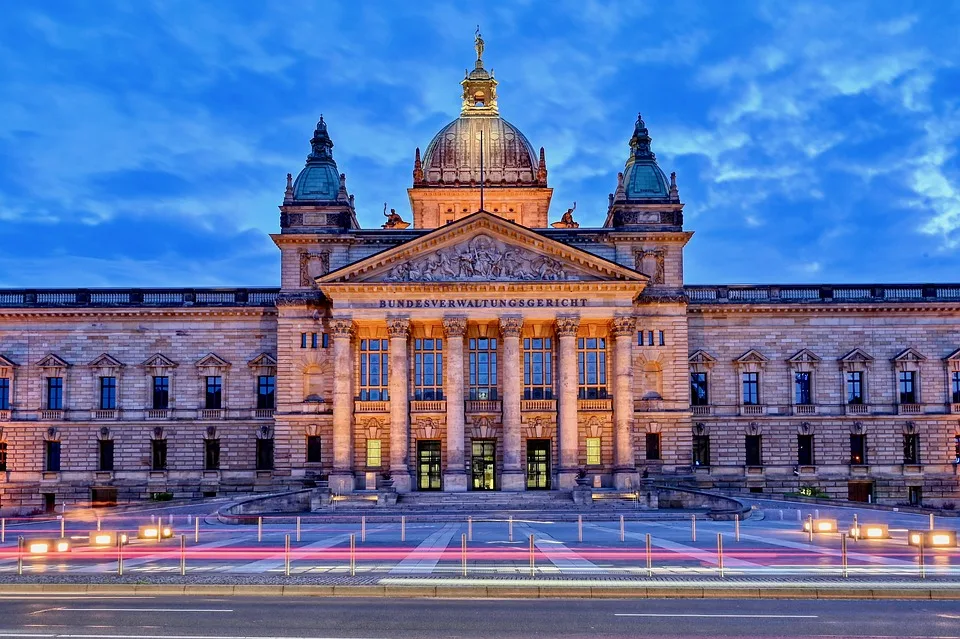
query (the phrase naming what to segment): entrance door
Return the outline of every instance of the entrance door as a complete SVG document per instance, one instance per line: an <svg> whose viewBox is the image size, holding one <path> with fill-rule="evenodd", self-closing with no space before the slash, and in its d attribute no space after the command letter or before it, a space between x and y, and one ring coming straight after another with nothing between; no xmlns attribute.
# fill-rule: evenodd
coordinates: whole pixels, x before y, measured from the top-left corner
<svg viewBox="0 0 960 639"><path fill-rule="evenodd" d="M425 491L441 491L441 442L437 440L422 440L417 442L418 476L418 490Z"/></svg>
<svg viewBox="0 0 960 639"><path fill-rule="evenodd" d="M527 455L526 486L527 490L550 490L550 455L551 439L532 439L527 441Z"/></svg>
<svg viewBox="0 0 960 639"><path fill-rule="evenodd" d="M848 501L868 503L872 501L873 486L872 482L848 482Z"/></svg>
<svg viewBox="0 0 960 639"><path fill-rule="evenodd" d="M474 440L472 443L472 490L495 490L495 441L489 440Z"/></svg>

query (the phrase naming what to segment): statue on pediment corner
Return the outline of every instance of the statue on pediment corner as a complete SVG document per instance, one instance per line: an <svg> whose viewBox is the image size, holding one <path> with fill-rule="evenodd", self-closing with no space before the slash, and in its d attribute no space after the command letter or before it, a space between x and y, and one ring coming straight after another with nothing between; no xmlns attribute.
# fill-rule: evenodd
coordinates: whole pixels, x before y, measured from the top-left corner
<svg viewBox="0 0 960 639"><path fill-rule="evenodd" d="M384 202L384 210L383 214L387 221L382 226L383 229L399 230L405 229L409 227L410 223L403 220L401 216L395 211L397 210L391 208L389 213L387 213L387 204Z"/></svg>
<svg viewBox="0 0 960 639"><path fill-rule="evenodd" d="M577 205L574 201L573 207L568 209L561 217L560 221L550 224L554 228L579 228L579 223L575 222L573 215Z"/></svg>

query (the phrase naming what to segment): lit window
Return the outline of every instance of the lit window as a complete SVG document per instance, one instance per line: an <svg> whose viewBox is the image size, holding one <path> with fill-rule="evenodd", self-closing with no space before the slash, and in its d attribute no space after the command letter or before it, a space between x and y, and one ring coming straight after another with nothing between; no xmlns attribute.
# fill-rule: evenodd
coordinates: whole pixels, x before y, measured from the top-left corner
<svg viewBox="0 0 960 639"><path fill-rule="evenodd" d="M577 354L578 360L578 398L583 399L603 399L607 398L606 379L606 346L604 338L578 338L577 342L578 348Z"/></svg>
<svg viewBox="0 0 960 639"><path fill-rule="evenodd" d="M366 466L369 468L379 468L382 462L381 457L381 440L377 439L368 439L366 443Z"/></svg>
<svg viewBox="0 0 960 639"><path fill-rule="evenodd" d="M601 465L601 439L599 438L589 437L591 438L586 438L586 461L587 465Z"/></svg>

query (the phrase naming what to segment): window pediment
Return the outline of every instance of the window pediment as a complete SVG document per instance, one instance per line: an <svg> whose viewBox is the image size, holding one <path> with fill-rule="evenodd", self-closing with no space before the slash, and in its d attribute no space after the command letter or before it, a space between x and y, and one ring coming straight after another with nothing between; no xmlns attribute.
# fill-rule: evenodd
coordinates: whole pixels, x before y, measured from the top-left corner
<svg viewBox="0 0 960 639"><path fill-rule="evenodd" d="M204 376L210 376L221 375L230 368L231 364L227 361L214 353L210 353L197 361L195 365L198 370L199 375Z"/></svg>
<svg viewBox="0 0 960 639"><path fill-rule="evenodd" d="M70 364L56 354L50 353L41 359L37 364L38 367L45 369L64 369L70 366Z"/></svg>
<svg viewBox="0 0 960 639"><path fill-rule="evenodd" d="M915 370L919 367L920 363L928 359L924 355L915 349L911 347L902 351L894 357L892 361L895 368L899 370Z"/></svg>
<svg viewBox="0 0 960 639"><path fill-rule="evenodd" d="M17 366L13 361L6 357L0 354L0 377L12 377Z"/></svg>
<svg viewBox="0 0 960 639"><path fill-rule="evenodd" d="M837 360L842 370L860 370L870 366L875 359L860 348L855 348Z"/></svg>
<svg viewBox="0 0 960 639"><path fill-rule="evenodd" d="M821 360L821 358L808 349L802 349L794 355L786 360L789 366L794 369L806 369L815 368Z"/></svg>
<svg viewBox="0 0 960 639"><path fill-rule="evenodd" d="M257 375L276 375L277 361L271 354L264 352L252 359L247 363L248 367L255 370Z"/></svg>
<svg viewBox="0 0 960 639"><path fill-rule="evenodd" d="M699 366L710 368L716 363L716 358L715 358L705 351L700 348L688 357L688 364Z"/></svg>
<svg viewBox="0 0 960 639"><path fill-rule="evenodd" d="M143 362L143 366L147 368L157 369L176 368L178 364L160 353L156 353Z"/></svg>
<svg viewBox="0 0 960 639"><path fill-rule="evenodd" d="M125 365L114 357L106 353L103 353L89 363L88 366L99 369L103 372L108 373L115 373Z"/></svg>
<svg viewBox="0 0 960 639"><path fill-rule="evenodd" d="M733 360L734 366L741 367L754 366L763 368L762 367L770 360L761 353L755 349L751 349L744 353L744 354Z"/></svg>

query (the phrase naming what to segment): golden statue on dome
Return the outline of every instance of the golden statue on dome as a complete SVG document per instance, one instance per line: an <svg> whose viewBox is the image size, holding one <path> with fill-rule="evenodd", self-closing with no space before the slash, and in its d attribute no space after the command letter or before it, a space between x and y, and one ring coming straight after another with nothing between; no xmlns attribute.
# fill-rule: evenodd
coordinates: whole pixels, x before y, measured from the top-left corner
<svg viewBox="0 0 960 639"><path fill-rule="evenodd" d="M485 48L485 44L481 34L479 24L476 30L475 43L475 47L477 54L477 66L478 68L482 67L482 55Z"/></svg>

